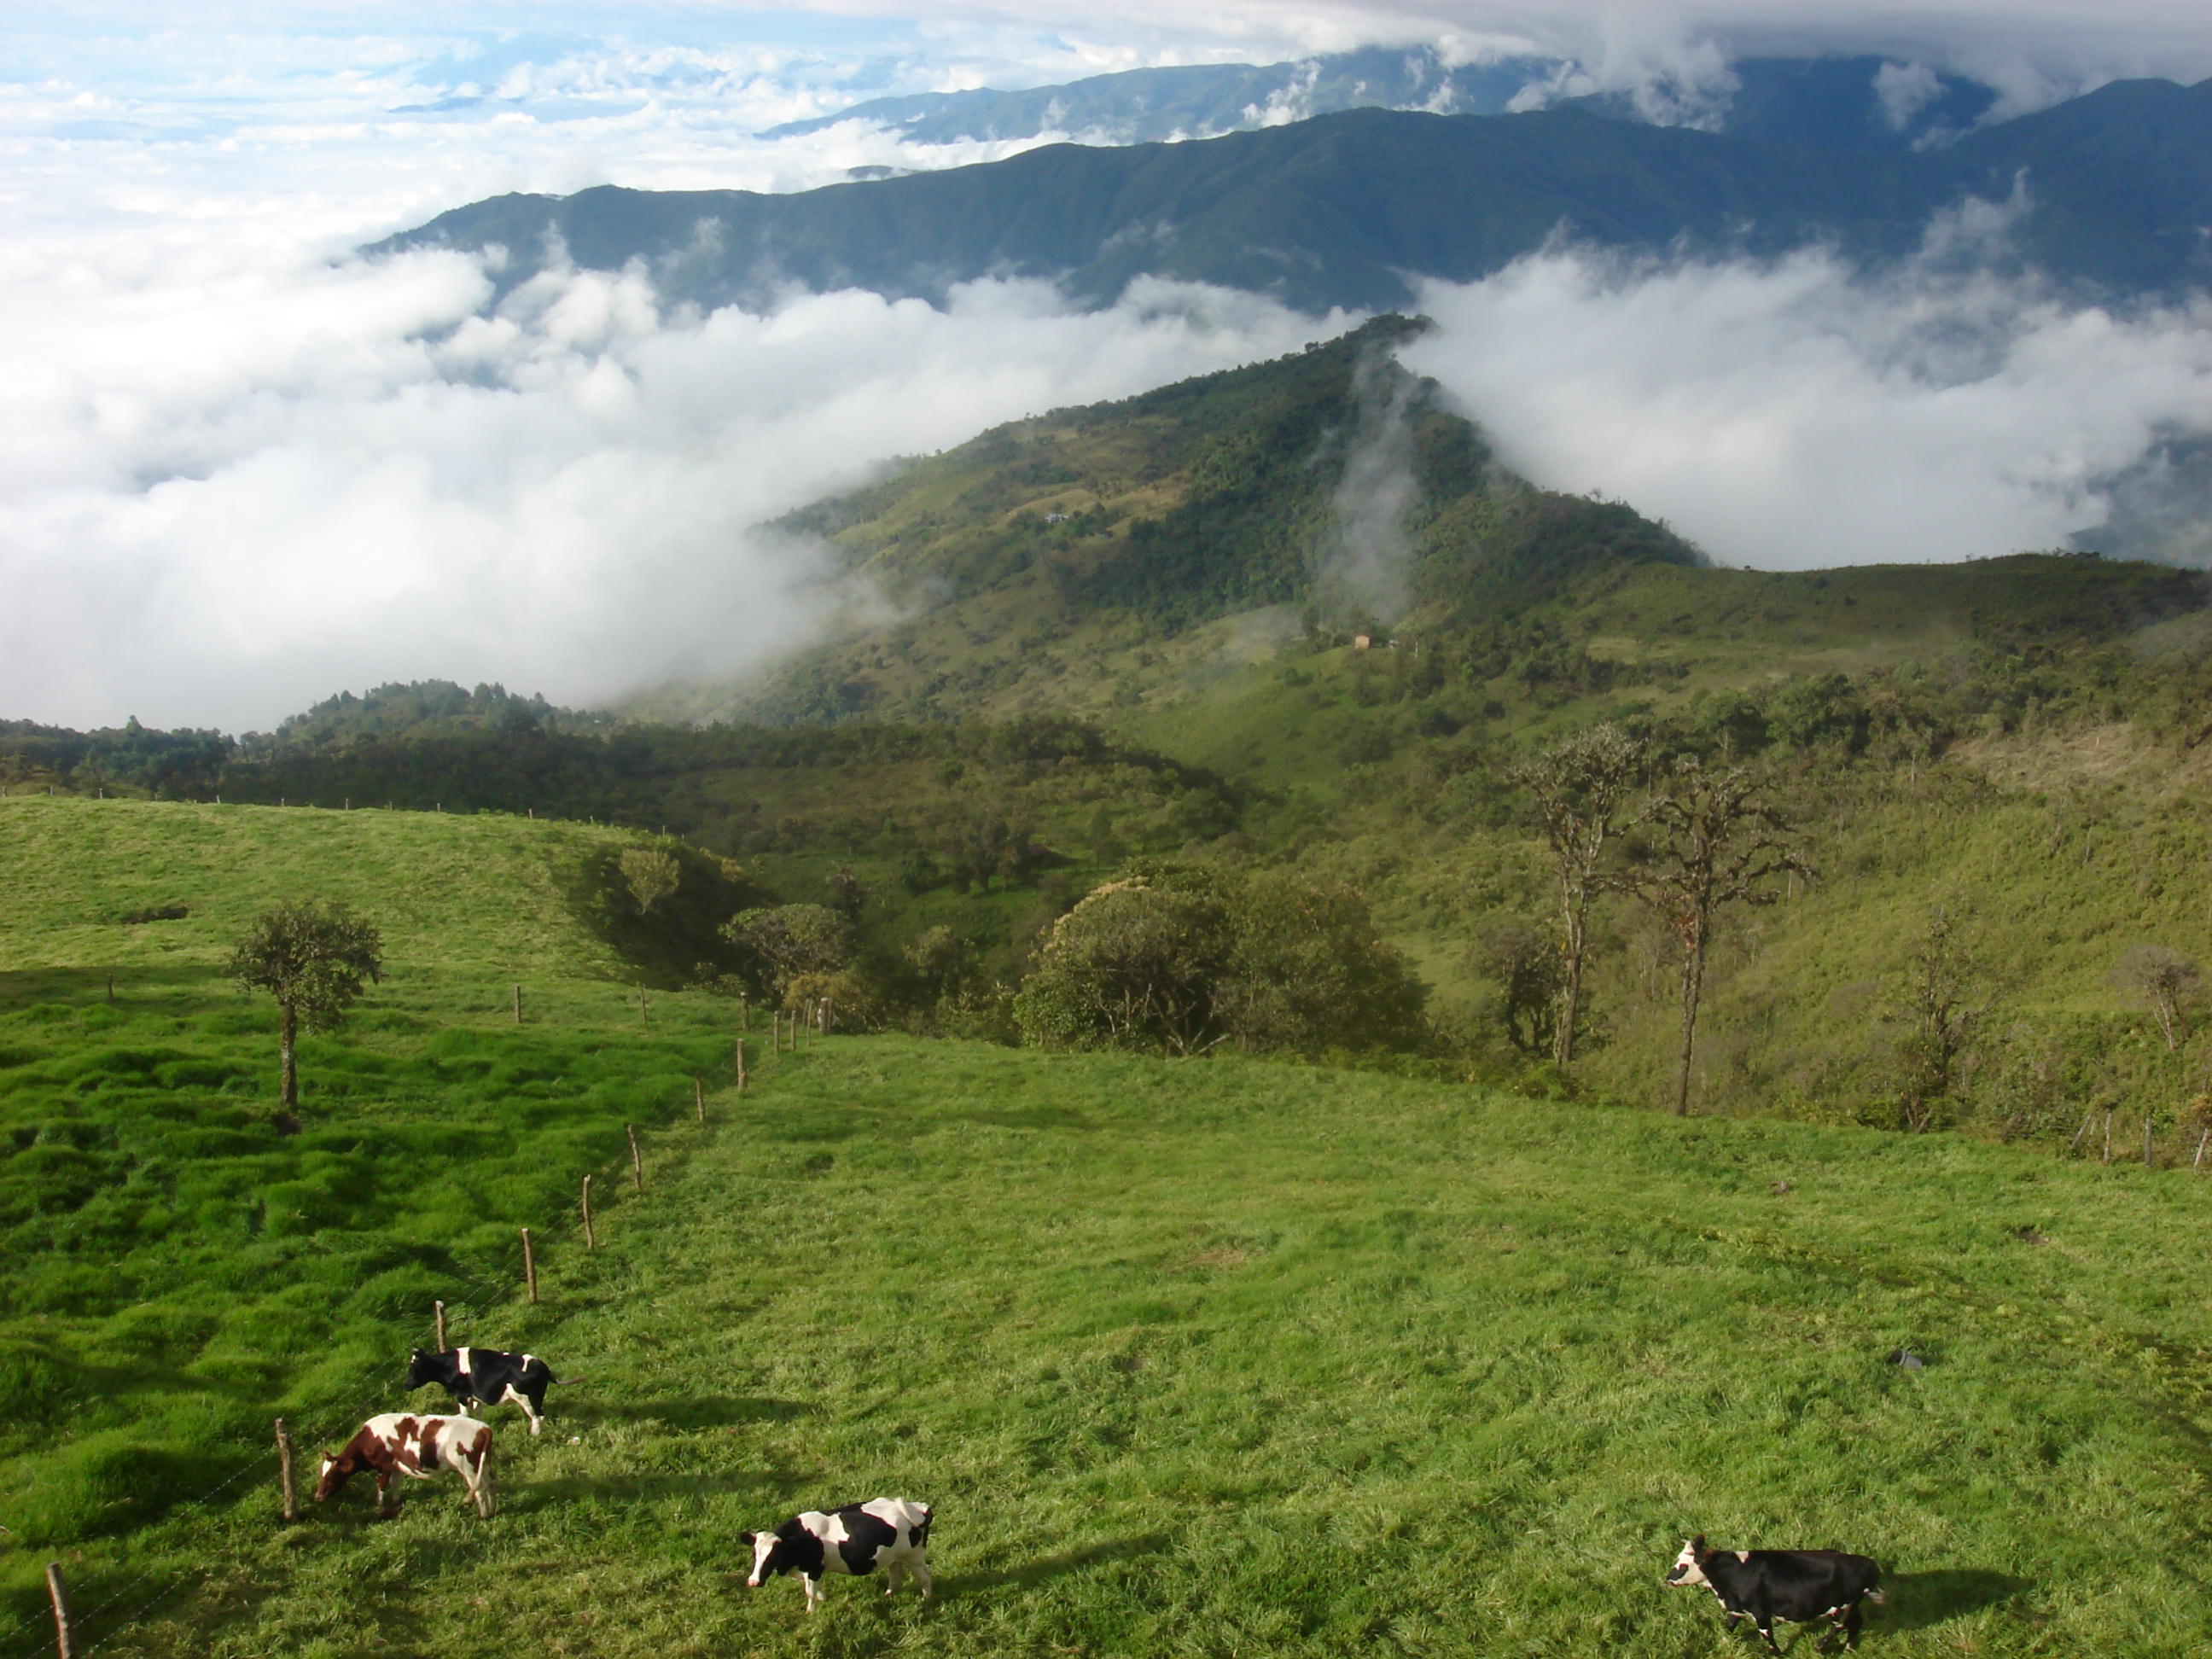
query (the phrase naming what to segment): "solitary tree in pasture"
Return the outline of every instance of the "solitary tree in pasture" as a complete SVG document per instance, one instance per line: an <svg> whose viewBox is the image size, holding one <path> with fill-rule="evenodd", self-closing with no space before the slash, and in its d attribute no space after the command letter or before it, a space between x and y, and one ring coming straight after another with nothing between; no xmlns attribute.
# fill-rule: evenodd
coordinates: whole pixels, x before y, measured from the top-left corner
<svg viewBox="0 0 2212 1659"><path fill-rule="evenodd" d="M1771 904L1782 896L1775 878L1791 873L1810 881L1815 874L1791 839L1790 826L1768 798L1764 781L1747 767L1712 769L1693 756L1683 755L1634 822L1655 837L1648 860L1609 881L1642 896L1672 929L1680 947L1680 1037L1674 1111L1686 1116L1695 1030L1714 916L1727 904Z"/></svg>
<svg viewBox="0 0 2212 1659"><path fill-rule="evenodd" d="M1560 931L1556 1012L1551 1023L1552 1056L1563 1066L1573 1059L1587 943L1587 917L1591 897L1601 888L1601 865L1607 842L1616 830L1631 791L1645 764L1644 744L1609 721L1562 739L1515 771L1513 779L1534 796L1553 852L1559 884Z"/></svg>
<svg viewBox="0 0 2212 1659"><path fill-rule="evenodd" d="M319 1031L340 1025L367 982L378 980L382 964L380 930L343 903L307 900L282 904L262 914L235 948L228 969L243 991L266 991L275 998L279 1013L281 1110L292 1114L298 1105L296 1037L301 1027Z"/></svg>
<svg viewBox="0 0 2212 1659"><path fill-rule="evenodd" d="M641 916L647 915L658 902L675 893L681 881L681 866L674 854L664 848L629 847L623 849L617 859L618 867Z"/></svg>
<svg viewBox="0 0 2212 1659"><path fill-rule="evenodd" d="M2156 944L2137 944L2124 951L2110 976L2111 982L2142 1003L2153 1018L2171 1054L2188 1037L2187 1016L2203 992L2200 965L2180 951Z"/></svg>

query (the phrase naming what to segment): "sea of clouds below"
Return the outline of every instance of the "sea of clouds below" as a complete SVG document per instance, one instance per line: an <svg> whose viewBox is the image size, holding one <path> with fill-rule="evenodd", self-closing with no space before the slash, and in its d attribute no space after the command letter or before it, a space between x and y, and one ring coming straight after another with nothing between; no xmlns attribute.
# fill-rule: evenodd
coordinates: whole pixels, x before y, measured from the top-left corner
<svg viewBox="0 0 2212 1659"><path fill-rule="evenodd" d="M386 111L421 96L421 76L349 47L361 87L313 86L256 122L195 132L185 107L52 85L0 88L0 149L9 162L0 281L0 714L62 722L262 726L341 687L436 675L594 702L672 673L729 674L803 641L829 606L818 551L754 527L903 454L949 447L1000 421L1279 354L1357 319L1314 321L1252 295L1146 283L1108 312L1077 313L1041 283L973 283L942 310L863 295L791 295L766 315L667 308L643 276L554 272L486 316L484 272L453 253L363 263L349 249L445 206L508 188L568 189L609 176L645 186L805 187L863 164L939 165L984 155L915 154L889 135L846 126L800 145L763 145L744 132L836 101L778 63L722 64L721 102L610 96L553 123L509 112L459 125ZM1492 428L1507 459L1547 484L1626 497L1729 562L1770 568L1973 556L2061 544L2106 518L2114 479L2154 471L2172 440L2212 433L2212 313L2201 305L2120 317L1930 259L1868 280L1812 252L1769 266L1615 263L1559 247L1480 283L1423 293L1439 329L1407 354ZM2012 204L1933 229L1937 242L2002 235Z"/></svg>

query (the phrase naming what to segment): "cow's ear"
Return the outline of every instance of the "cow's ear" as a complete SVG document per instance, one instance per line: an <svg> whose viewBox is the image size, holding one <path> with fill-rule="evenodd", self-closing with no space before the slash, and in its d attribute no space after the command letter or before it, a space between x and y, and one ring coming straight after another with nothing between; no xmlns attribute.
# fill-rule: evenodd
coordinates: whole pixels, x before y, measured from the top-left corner
<svg viewBox="0 0 2212 1659"><path fill-rule="evenodd" d="M753 1546L756 1540L756 1534L749 1531L739 1534L739 1541L748 1547Z"/></svg>
<svg viewBox="0 0 2212 1659"><path fill-rule="evenodd" d="M1701 1558L1709 1553L1705 1534L1696 1534L1689 1542L1693 1556Z"/></svg>

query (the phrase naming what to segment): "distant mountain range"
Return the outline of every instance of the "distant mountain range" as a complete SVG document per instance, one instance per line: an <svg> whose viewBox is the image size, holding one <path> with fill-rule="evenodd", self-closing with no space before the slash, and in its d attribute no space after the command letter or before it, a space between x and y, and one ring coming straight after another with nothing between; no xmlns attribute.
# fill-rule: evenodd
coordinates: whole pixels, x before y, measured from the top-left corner
<svg viewBox="0 0 2212 1659"><path fill-rule="evenodd" d="M857 182L784 196L733 191L646 192L605 186L568 196L507 195L456 210L367 250L372 253L426 246L507 251L497 276L501 295L562 258L596 270L644 261L669 299L707 306L770 303L781 292L851 287L938 301L956 283L994 275L1052 278L1083 303L1109 305L1135 277L1151 275L1266 292L1309 313L1406 306L1419 277L1476 280L1563 233L1603 249L1769 257L1816 241L1862 262L1891 260L1917 249L1935 216L1973 198L2014 204L2006 238L1960 256L2035 268L2070 289L2102 299L2179 293L2212 281L2212 82L2124 82L1930 149L1824 146L1610 119L1584 106L1495 116L1358 109L1194 143L1043 147L994 164ZM1771 88L1773 113L1745 123L1771 133L1816 125L1820 100Z"/></svg>
<svg viewBox="0 0 2212 1659"><path fill-rule="evenodd" d="M1660 125L1682 125L1755 141L1857 149L1908 150L1949 142L1977 126L1997 100L1990 86L1923 65L1870 56L1738 59L1715 83L1656 83L1643 98L1574 90L1592 84L1583 66L1566 58L1533 55L1454 64L1431 48L1373 48L1273 64L1194 65L1123 71L1057 85L1012 91L988 89L873 99L831 115L775 126L761 135L772 140L803 136L851 121L880 127L920 144L1060 137L1091 143L1121 144L1208 137L1367 106L1445 114L1504 115L1572 101L1594 112Z"/></svg>

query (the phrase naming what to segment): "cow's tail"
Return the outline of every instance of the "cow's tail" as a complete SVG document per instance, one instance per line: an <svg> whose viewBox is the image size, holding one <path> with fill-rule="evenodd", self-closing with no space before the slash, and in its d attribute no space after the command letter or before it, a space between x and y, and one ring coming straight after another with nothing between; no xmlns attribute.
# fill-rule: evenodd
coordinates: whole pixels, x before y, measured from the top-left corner
<svg viewBox="0 0 2212 1659"><path fill-rule="evenodd" d="M1886 1605L1887 1597L1885 1591L1876 1586L1867 1592L1866 1600L1878 1605Z"/></svg>
<svg viewBox="0 0 2212 1659"><path fill-rule="evenodd" d="M552 1384L558 1385L580 1382L586 1380L586 1376L574 1375L565 1376L557 1376L550 1374L549 1367L548 1382Z"/></svg>

